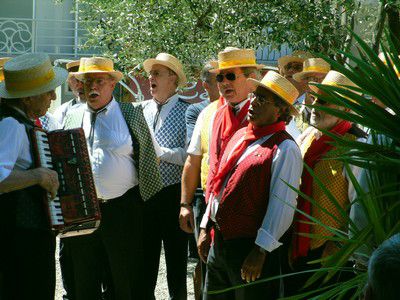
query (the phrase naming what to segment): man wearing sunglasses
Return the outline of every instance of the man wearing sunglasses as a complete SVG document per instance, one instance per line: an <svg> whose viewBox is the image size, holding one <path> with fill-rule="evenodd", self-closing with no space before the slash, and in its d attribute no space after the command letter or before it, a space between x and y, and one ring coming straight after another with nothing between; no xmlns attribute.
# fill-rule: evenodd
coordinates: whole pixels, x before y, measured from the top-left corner
<svg viewBox="0 0 400 300"><path fill-rule="evenodd" d="M302 176L300 190L305 195L314 199L313 204L299 195L297 208L326 225L336 229L346 231L346 221L341 215L341 211L346 211L349 205L349 180L342 161L331 159L325 159L332 155L338 156L340 153L331 154L334 150L333 139L319 130L324 130L350 141L359 140L365 140L365 133L353 124L328 113L317 108L321 106L341 110L347 110L347 108L325 101L326 97L323 91L312 84L310 88L320 96L312 99L314 107L311 111L310 124L315 127L309 127L298 140L305 164L312 169L319 182L313 181L314 177L304 168ZM335 253L337 246L333 241L329 240L333 233L322 226L314 223L310 225L310 220L302 214L297 213L292 244L291 258L294 271L299 272L320 267L315 264L310 265L308 262L321 259ZM357 87L354 83L342 74L335 71L330 71L321 83L325 85L342 87L348 89L347 87ZM314 273L305 273L288 279L286 289L290 293L296 294ZM331 200L321 187L322 184L333 196L337 200L337 204ZM334 280L344 280L342 276ZM310 237L310 234L316 236L324 238Z"/></svg>
<svg viewBox="0 0 400 300"><path fill-rule="evenodd" d="M255 52L251 49L241 49L233 47L228 47L218 54L218 68L209 71L215 73L218 87L221 96L218 101L222 105L211 118L210 122L209 153L209 171L206 183L205 195L207 200L209 193L208 187L216 173L223 150L235 132L242 127L247 126L248 122L246 118L250 104L250 99L249 94L254 88L247 82L247 78L258 78L258 72L263 66L256 63ZM209 231L201 230L198 241L198 249L201 258L205 263L210 245L210 236Z"/></svg>
<svg viewBox="0 0 400 300"><path fill-rule="evenodd" d="M293 114L298 114L293 105L298 95L297 89L286 79L275 72L271 71L260 81L248 78L247 82L253 84L256 89L249 110L247 126L238 130L229 141L221 157L219 167L213 181L207 187L210 191L209 201L201 225L203 235L211 225L214 231L214 239L207 258L204 252L202 258L207 260L206 286L203 299L277 299L279 295L279 281L259 284L216 295L207 295L208 291L219 290L279 274L280 265L279 254L282 243L282 237L292 223L297 194L284 182L298 188L302 167L301 153L295 142L285 129Z"/></svg>
<svg viewBox="0 0 400 300"><path fill-rule="evenodd" d="M307 87L305 83L296 81L293 77L296 73L302 72L303 68L303 62L307 59L312 57L311 53L299 50L295 50L292 54L284 56L278 59L278 64L279 74L287 79L297 88L299 92L299 96L302 97Z"/></svg>

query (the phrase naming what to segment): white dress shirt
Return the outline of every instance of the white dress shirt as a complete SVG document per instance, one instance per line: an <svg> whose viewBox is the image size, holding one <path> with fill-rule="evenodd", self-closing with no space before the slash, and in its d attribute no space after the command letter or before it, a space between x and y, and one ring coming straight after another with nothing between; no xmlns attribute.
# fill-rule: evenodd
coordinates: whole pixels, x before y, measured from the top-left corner
<svg viewBox="0 0 400 300"><path fill-rule="evenodd" d="M171 110L175 107L176 104L179 100L179 94L174 94L163 104L159 114L157 113L158 109L156 100L153 99L142 102L144 116L149 127L150 131L153 136L154 145L156 152L160 159L166 162L174 164L183 166L187 157L186 152L186 148L177 147L175 148L168 148L159 146L155 140L154 136L162 126Z"/></svg>
<svg viewBox="0 0 400 300"><path fill-rule="evenodd" d="M7 178L13 170L26 170L30 168L33 163L30 149L30 145L25 126L12 117L8 117L0 120L0 182Z"/></svg>
<svg viewBox="0 0 400 300"><path fill-rule="evenodd" d="M134 165L132 140L128 127L117 102L113 99L96 117L93 134L93 144L89 141L89 137L91 130L91 114L93 111L85 104L81 109L85 110L82 124L87 142L92 169L98 197L102 199L112 199L121 196L127 191L138 184L138 178L137 171Z"/></svg>
<svg viewBox="0 0 400 300"><path fill-rule="evenodd" d="M271 175L269 201L267 210L261 226L258 232L255 243L264 249L270 252L277 248L282 244L278 241L288 229L292 222L294 214L294 208L297 204L296 198L297 194L285 182L298 189L303 166L301 154L299 148L295 142L291 140L284 140L278 147L276 152L273 157L271 168ZM204 215L201 224L200 228L206 228L209 219L215 222L219 204L222 195L222 191L218 196L211 195ZM240 164L244 159L258 148L263 143L269 139L272 135L268 135L252 143L241 156L237 163ZM227 159L230 157L234 150L243 142L242 138L233 148ZM229 179L230 175L228 175L224 183L222 190L224 189Z"/></svg>

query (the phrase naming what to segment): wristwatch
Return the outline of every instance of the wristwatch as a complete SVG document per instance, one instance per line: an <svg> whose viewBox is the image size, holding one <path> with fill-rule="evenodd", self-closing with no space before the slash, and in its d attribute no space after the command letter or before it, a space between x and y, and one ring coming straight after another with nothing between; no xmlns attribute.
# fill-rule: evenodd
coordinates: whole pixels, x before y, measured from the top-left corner
<svg viewBox="0 0 400 300"><path fill-rule="evenodd" d="M190 203L185 202L181 202L180 205L180 207L191 208L192 208L192 204Z"/></svg>

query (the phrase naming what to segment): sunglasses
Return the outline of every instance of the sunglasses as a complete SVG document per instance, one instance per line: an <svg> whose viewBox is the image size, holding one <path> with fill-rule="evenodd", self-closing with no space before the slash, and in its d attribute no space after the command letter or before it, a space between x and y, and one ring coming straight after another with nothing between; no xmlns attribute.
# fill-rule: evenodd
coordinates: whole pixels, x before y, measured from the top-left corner
<svg viewBox="0 0 400 300"><path fill-rule="evenodd" d="M221 83L222 81L223 83L224 77L228 80L231 81L235 81L237 77L242 76L240 75L245 75L243 74L228 73L224 74L220 74L216 75L216 81Z"/></svg>

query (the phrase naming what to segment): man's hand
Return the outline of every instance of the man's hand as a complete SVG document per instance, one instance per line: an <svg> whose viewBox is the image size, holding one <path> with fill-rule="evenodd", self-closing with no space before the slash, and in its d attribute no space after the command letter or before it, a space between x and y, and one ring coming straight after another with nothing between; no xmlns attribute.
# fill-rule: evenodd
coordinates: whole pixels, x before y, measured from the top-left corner
<svg viewBox="0 0 400 300"><path fill-rule="evenodd" d="M200 231L197 244L198 252L200 259L205 263L207 263L207 259L209 250L210 249L211 237L209 232L207 232L207 230L202 228Z"/></svg>
<svg viewBox="0 0 400 300"><path fill-rule="evenodd" d="M265 260L266 256L266 252L262 250L261 250L259 246L255 245L246 258L242 266L241 273L241 275L242 279L248 283L254 281L260 277L261 273Z"/></svg>
<svg viewBox="0 0 400 300"><path fill-rule="evenodd" d="M38 179L38 184L43 188L50 193L51 197L51 199L54 199L57 193L57 191L59 187L58 175L56 171L48 169L49 168L39 167L41 168L34 169L36 175Z"/></svg>
<svg viewBox="0 0 400 300"><path fill-rule="evenodd" d="M188 233L193 233L194 229L194 218L193 211L192 207L181 207L180 211L179 220L180 228L184 231Z"/></svg>

